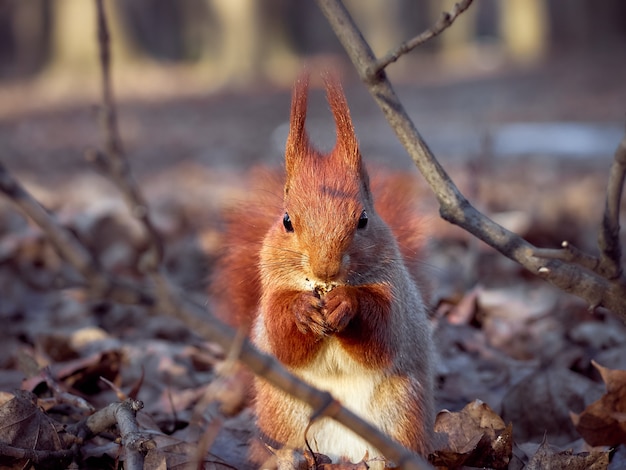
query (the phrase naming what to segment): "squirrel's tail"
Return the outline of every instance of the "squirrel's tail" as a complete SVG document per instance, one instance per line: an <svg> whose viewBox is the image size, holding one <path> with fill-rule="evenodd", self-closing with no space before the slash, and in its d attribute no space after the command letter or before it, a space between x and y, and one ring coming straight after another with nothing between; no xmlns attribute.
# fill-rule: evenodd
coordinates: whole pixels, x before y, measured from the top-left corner
<svg viewBox="0 0 626 470"><path fill-rule="evenodd" d="M252 193L246 200L226 209L223 213L223 250L212 272L209 289L216 315L231 326L248 330L256 314L260 300L261 290L259 271L259 257L264 236L275 221L281 215L283 190L282 175L264 170L252 171L250 187Z"/></svg>

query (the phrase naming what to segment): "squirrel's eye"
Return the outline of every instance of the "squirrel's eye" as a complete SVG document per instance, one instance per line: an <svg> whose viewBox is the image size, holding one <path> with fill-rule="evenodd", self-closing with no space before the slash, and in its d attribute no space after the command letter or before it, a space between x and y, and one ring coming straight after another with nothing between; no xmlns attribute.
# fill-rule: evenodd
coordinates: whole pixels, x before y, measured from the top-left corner
<svg viewBox="0 0 626 470"><path fill-rule="evenodd" d="M294 230L292 223L288 214L289 213L285 213L283 217L283 223L284 227L287 232L293 232Z"/></svg>
<svg viewBox="0 0 626 470"><path fill-rule="evenodd" d="M365 228L368 222L368 218L367 214L365 210L363 210L360 216L357 227L358 229L362 229Z"/></svg>

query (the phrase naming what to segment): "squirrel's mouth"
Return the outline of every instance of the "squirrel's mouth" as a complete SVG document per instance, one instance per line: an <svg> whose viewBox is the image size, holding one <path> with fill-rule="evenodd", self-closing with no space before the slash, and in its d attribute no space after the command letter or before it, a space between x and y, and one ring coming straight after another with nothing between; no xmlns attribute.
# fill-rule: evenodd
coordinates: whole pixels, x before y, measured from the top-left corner
<svg viewBox="0 0 626 470"><path fill-rule="evenodd" d="M321 297L323 297L324 296L334 289L338 284L339 283L333 282L330 282L326 283L319 283L315 284L313 291Z"/></svg>
<svg viewBox="0 0 626 470"><path fill-rule="evenodd" d="M313 279L309 277L306 277L301 289L311 291L321 298L340 285L344 284L343 282L335 280L333 281L324 281L317 279Z"/></svg>

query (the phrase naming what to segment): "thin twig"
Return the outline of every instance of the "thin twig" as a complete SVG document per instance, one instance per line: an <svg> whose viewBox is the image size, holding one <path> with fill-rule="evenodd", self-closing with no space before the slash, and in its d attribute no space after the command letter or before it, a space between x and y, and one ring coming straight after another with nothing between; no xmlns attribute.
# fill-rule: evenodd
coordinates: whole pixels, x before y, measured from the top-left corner
<svg viewBox="0 0 626 470"><path fill-rule="evenodd" d="M97 36L99 48L99 60L101 68L102 88L102 126L104 137L104 152L92 151L87 154L87 158L95 163L108 174L122 194L134 217L138 219L146 231L148 240L146 248L140 256L139 268L144 272L156 271L162 260L163 252L163 246L160 236L149 215L148 206L131 173L129 164L124 152L119 130L110 69L111 60L110 37L107 16L102 0L95 0L97 13Z"/></svg>
<svg viewBox="0 0 626 470"><path fill-rule="evenodd" d="M77 454L77 446L73 445L70 449L58 450L48 450L28 449L16 447L6 444L0 442L0 455L17 459L22 459L29 460L31 464L35 464L51 462L56 462L57 464L62 461L74 458Z"/></svg>
<svg viewBox="0 0 626 470"><path fill-rule="evenodd" d="M511 259L563 290L585 299L592 308L602 306L626 318L626 282L619 280L612 281L580 266L557 259L533 256L537 248L522 238L500 226L474 208L462 194L430 150L411 120L384 73L371 76L368 72L373 69L376 59L370 47L340 0L316 0L319 6L350 58L358 73L382 111L390 125L433 191L439 203L442 218L463 228Z"/></svg>
<svg viewBox="0 0 626 470"><path fill-rule="evenodd" d="M93 413L96 409L83 398L65 391L52 375L49 366L45 366L42 371L43 376L48 387L53 392L55 400L59 403L63 403L68 404L82 411Z"/></svg>
<svg viewBox="0 0 626 470"><path fill-rule="evenodd" d="M474 0L463 0L455 4L452 12L443 12L435 24L418 35L404 42L396 48L391 50L384 56L376 61L367 72L371 80L390 64L396 61L403 55L409 52L440 34L452 25L459 15L469 8Z"/></svg>
<svg viewBox="0 0 626 470"><path fill-rule="evenodd" d="M621 248L619 235L620 229L620 206L626 173L626 135L616 149L612 166L610 170L603 221L598 236L598 245L601 253L599 270L603 275L609 279L614 279L618 278L622 275L621 256Z"/></svg>
<svg viewBox="0 0 626 470"><path fill-rule="evenodd" d="M598 269L600 261L597 257L588 254L580 250L565 240L561 243L562 249L535 248L533 252L533 256L549 259L556 259L579 265L591 271L593 271L599 274Z"/></svg>
<svg viewBox="0 0 626 470"><path fill-rule="evenodd" d="M113 426L117 426L120 433L122 444L126 452L125 459L125 468L132 470L141 470L143 466L144 455L150 450L156 448L156 444L149 435L140 431L136 418L136 413L144 407L142 402L130 398L120 402L112 403L68 428L69 432L83 439L88 439L105 431Z"/></svg>

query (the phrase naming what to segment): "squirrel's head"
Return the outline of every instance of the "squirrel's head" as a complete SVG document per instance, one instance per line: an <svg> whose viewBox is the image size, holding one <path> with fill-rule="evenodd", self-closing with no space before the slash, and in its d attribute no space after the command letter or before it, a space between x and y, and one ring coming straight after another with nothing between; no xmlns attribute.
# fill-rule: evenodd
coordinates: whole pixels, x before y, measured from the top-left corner
<svg viewBox="0 0 626 470"><path fill-rule="evenodd" d="M345 282L351 254L357 239L367 240L366 233L370 227L374 211L368 176L362 159L347 103L341 87L337 80L330 76L325 77L326 94L334 119L336 131L336 144L328 154L322 154L311 144L305 126L307 108L308 76L303 75L297 81L294 87L292 98L289 134L286 145L285 159L286 175L284 194L284 205L283 228L285 236L293 237L294 246L307 257L306 267L307 279L314 283L329 285L338 282Z"/></svg>

